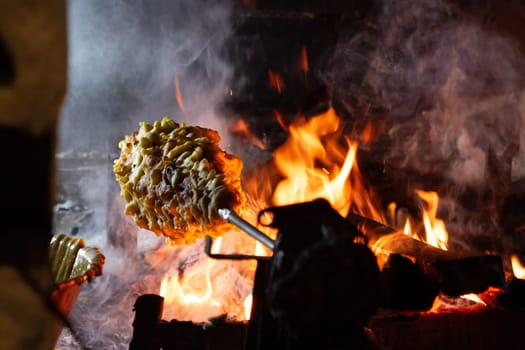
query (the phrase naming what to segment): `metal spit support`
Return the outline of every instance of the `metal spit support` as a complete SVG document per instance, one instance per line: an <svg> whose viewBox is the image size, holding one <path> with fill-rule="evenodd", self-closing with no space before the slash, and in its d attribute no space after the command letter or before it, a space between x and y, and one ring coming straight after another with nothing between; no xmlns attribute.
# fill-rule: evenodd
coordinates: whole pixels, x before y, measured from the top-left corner
<svg viewBox="0 0 525 350"><path fill-rule="evenodd" d="M231 209L222 208L218 210L219 216L228 222L234 225L261 243L273 251L275 246L275 241L269 237L252 225L240 217Z"/></svg>

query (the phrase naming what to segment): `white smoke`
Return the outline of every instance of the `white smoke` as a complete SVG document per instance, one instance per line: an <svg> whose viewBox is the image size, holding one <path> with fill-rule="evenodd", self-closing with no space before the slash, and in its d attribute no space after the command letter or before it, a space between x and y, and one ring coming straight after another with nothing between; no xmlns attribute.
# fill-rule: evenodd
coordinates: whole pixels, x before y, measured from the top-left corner
<svg viewBox="0 0 525 350"><path fill-rule="evenodd" d="M371 104L382 107L386 111L385 124L390 148L384 151L384 162L394 168L406 168L424 175L439 175L452 187L445 191L441 207L442 215L450 215L448 223L459 232L471 229L475 232L497 236L498 228L496 224L499 207L511 180L524 177L525 147L520 147L525 140L523 129L525 93L525 58L519 50L518 37L506 34L484 23L483 11L491 11L480 4L461 9L452 2L433 0L415 1L382 1L378 21L359 33L342 36L325 79L333 88L334 98L363 105Z"/></svg>
<svg viewBox="0 0 525 350"><path fill-rule="evenodd" d="M167 115L180 122L184 121L193 125L204 123L220 131L224 129L216 110L217 106L227 94L232 71L231 66L222 56L225 41L231 32L231 2L206 0L188 1L77 1L71 0L68 7L69 65L69 87L60 121L59 140L60 149L74 148L83 151L115 152L117 143L125 134L137 129L139 121L154 121ZM175 97L174 74L178 76L186 110L186 116L179 108Z"/></svg>
<svg viewBox="0 0 525 350"><path fill-rule="evenodd" d="M91 1L70 0L68 4L69 74L68 91L60 119L58 141L58 181L84 169L76 185L80 194L62 193L67 201L81 201L89 211L77 233L90 246L100 248L106 258L103 275L84 285L70 316L70 320L85 345L91 349L127 349L132 335L133 305L139 295L159 292L160 278L152 274L151 268L142 257L163 241L150 232L141 231L123 215L119 203L118 190L112 172L112 161L118 154L118 141L138 128L138 122L158 120L167 115L179 122L213 128L225 136L227 125L217 111L228 91L228 85L232 72L231 64L223 58L223 50L232 28L231 22L232 2L227 0ZM59 349L75 349L79 347L68 330L64 330L58 344ZM175 94L175 75L178 80L183 99L185 112L179 107ZM69 165L68 161L75 165L73 171L64 175L60 170Z"/></svg>

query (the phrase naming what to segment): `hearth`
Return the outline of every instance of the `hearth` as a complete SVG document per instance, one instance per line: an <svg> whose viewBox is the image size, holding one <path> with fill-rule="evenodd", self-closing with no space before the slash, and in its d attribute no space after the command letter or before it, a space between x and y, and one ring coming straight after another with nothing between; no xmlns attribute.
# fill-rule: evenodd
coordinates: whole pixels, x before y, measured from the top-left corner
<svg viewBox="0 0 525 350"><path fill-rule="evenodd" d="M59 200L55 209L55 230L93 239L107 257L106 276L94 284L70 316L86 347L149 349L296 349L305 347L383 349L494 347L516 348L525 325L523 280L514 262L524 258L523 211L525 164L522 147L525 92L521 25L525 12L522 1L444 2L293 1L286 4L268 0L229 3L196 1L201 6L140 3L104 8L101 17L136 18L132 38L119 44L134 53L128 64L139 73L127 75L121 55L114 56L124 76L112 76L99 94L77 98L86 86L75 86L65 108L58 164ZM201 240L192 246L170 246L123 215L123 204L111 170L112 161L118 157L117 142L137 127L138 120L159 120L164 114L184 123L218 129L225 147L244 161L243 185L248 195L248 211L238 214L248 225L214 241ZM102 141L85 140L67 132L69 127L91 130L93 125L104 126L108 117L115 126L98 128ZM75 4L71 16L83 20L83 12L96 14L100 7ZM153 65L143 52L166 45ZM78 346L65 330L59 348ZM137 50L137 40L151 33L165 40L141 40L142 50ZM175 24L169 12L186 14ZM108 29L86 26L99 34ZM99 321L101 313L109 316L103 324ZM171 32L187 35L162 36ZM74 33L73 41L84 34Z"/></svg>

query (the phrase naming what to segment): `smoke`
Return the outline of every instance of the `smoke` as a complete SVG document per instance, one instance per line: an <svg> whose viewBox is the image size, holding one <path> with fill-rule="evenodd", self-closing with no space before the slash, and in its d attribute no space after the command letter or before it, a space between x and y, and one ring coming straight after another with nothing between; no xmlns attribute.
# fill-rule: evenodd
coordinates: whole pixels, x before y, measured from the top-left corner
<svg viewBox="0 0 525 350"><path fill-rule="evenodd" d="M360 33L342 36L331 63L332 69L323 76L333 89L334 98L363 105L371 104L386 109L386 137L390 146L384 153L384 162L393 167L413 170L424 176L437 174L444 179L446 189L442 191L441 214L453 231L498 236L498 210L511 180L524 176L525 149L519 146L525 141L523 132L525 92L525 60L516 38L497 31L484 21L485 4L460 9L449 2L434 0L414 1L382 1L377 21Z"/></svg>
<svg viewBox="0 0 525 350"><path fill-rule="evenodd" d="M76 190L70 191L68 186L62 186L66 192L62 194L68 205L79 200L88 211L79 224L78 236L83 238L88 246L100 248L106 258L103 275L84 285L70 316L71 322L86 346L95 349L121 349L128 348L132 333L133 305L138 295L159 292L160 278L154 275L143 257L157 248L164 240L147 231L139 230L130 218L123 216L123 205L111 170L113 160L118 154L118 141L138 128L138 122L159 120L166 115L179 122L213 128L225 136L227 123L216 112L227 92L232 72L231 63L223 59L222 50L231 30L231 1L201 0L121 1L68 1L69 82L67 96L61 113L58 138L58 182L80 172ZM58 348L67 349L80 348L66 328L59 339ZM176 78L183 98L184 110L178 105L175 89ZM73 163L73 172L64 175L60 171L68 166ZM72 229L55 225L55 230L64 229L69 233Z"/></svg>
<svg viewBox="0 0 525 350"><path fill-rule="evenodd" d="M163 0L154 2L141 0L137 1L70 1L68 10L69 78L68 91L60 121L59 140L60 149L74 149L84 151L114 152L118 142L123 136L138 127L138 122L158 120L167 114L179 122L183 121L193 124L203 123L220 131L223 127L216 113L216 108L228 91L228 85L232 70L230 64L221 57L224 44L230 33L231 27L230 20L231 6L229 1L194 0L175 1ZM174 81L175 73L179 80L186 113L182 112L176 101Z"/></svg>
<svg viewBox="0 0 525 350"><path fill-rule="evenodd" d="M363 31L342 33L328 71L323 72L323 78L332 89L334 98L342 101L344 106L375 104L387 110L386 131L390 147L384 154L385 163L427 174L439 174L451 184L440 201L440 210L451 232L497 234L497 208L510 180L525 176L525 137L521 129L525 115L524 77L525 61L512 38L482 26L479 21L444 1L381 1L378 20L367 24ZM71 314L71 321L90 348L119 349L128 347L131 334L132 304L141 293L157 293L158 282L141 257L160 242L151 232L133 231L122 217L120 227L131 230L119 236L140 243L133 253L111 246L107 222L116 211L106 212L116 194L111 173L111 157L118 151L117 142L137 127L139 121L152 121L168 115L181 122L213 128L226 136L224 121L218 116L217 107L227 94L233 66L222 57L223 46L231 33L231 2L210 0L107 1L69 1L69 87L60 122L59 152L100 152L106 161L101 172L80 179L81 197L94 210L92 232L79 232L89 246L99 246L107 257L104 275L85 285ZM66 330L60 339L59 348L75 349L74 342ZM175 94L176 77L184 100L184 111L179 107ZM467 235L450 239L463 240Z"/></svg>

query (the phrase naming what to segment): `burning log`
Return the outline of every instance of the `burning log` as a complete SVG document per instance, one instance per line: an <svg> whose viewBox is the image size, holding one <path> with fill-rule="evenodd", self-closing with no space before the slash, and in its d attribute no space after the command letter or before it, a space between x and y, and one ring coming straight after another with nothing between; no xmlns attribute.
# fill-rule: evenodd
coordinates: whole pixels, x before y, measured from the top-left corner
<svg viewBox="0 0 525 350"><path fill-rule="evenodd" d="M389 235L383 236L374 243L374 250L382 252L399 254L410 257L419 261L439 261L460 259L471 255L470 254L464 253L451 252L449 251L440 249L406 235L400 231Z"/></svg>
<svg viewBox="0 0 525 350"><path fill-rule="evenodd" d="M510 309L517 309L525 307L525 280L514 277L510 281L506 286L506 293L502 294L498 296L498 302L504 306Z"/></svg>
<svg viewBox="0 0 525 350"><path fill-rule="evenodd" d="M387 235L375 243L381 243L382 239L385 243L380 245L381 250L410 257L415 259L420 268L421 272L430 280L437 285L442 292L450 296L458 296L469 293L478 293L483 291L490 287L499 287L503 286L504 280L504 271L501 257L492 255L480 255L470 256L463 254L454 253L436 248L400 233L396 233L389 237Z"/></svg>
<svg viewBox="0 0 525 350"><path fill-rule="evenodd" d="M469 293L479 293L490 287L500 287L504 285L504 271L501 257L492 255L481 255L470 252L453 252L437 248L408 236L393 229L369 219L363 218L355 214L351 214L348 219L363 228L374 244L374 251L378 254L398 254L415 260L421 273L444 293L450 296L458 296ZM396 274L407 275L413 274L413 268L407 264L403 266L404 272L396 272ZM403 264L396 265L396 270ZM395 277L389 275L388 280ZM390 296L397 295L393 291ZM392 283L391 288L397 288ZM395 301L388 302L395 305Z"/></svg>
<svg viewBox="0 0 525 350"><path fill-rule="evenodd" d="M521 263L518 255L512 253L510 260L514 277L510 280L505 289L506 293L499 296L499 302L506 307L515 309L525 307L525 267Z"/></svg>
<svg viewBox="0 0 525 350"><path fill-rule="evenodd" d="M169 322L163 321L159 328L159 337L162 342L162 350L179 350L183 349L202 350L212 349L221 350L239 350L243 349L246 332L246 326L242 323L234 323L224 322L220 324L198 324L188 321L183 321L173 320Z"/></svg>
<svg viewBox="0 0 525 350"><path fill-rule="evenodd" d="M438 285L426 276L421 270L417 264L399 254L391 254L388 259L381 272L381 287L382 293L381 302L381 306L388 309L413 311L426 310L430 309L439 291Z"/></svg>
<svg viewBox="0 0 525 350"><path fill-rule="evenodd" d="M138 297L135 304L134 309L136 313L133 325L133 336L129 346L129 350L177 350L184 349L203 350L212 348L217 349L241 350L244 342L246 326L242 323L217 322L213 324L195 324L190 321L183 321L173 320L169 322L162 320L164 298L158 295L152 294L145 294Z"/></svg>
<svg viewBox="0 0 525 350"><path fill-rule="evenodd" d="M450 296L459 296L470 293L479 293L484 291L490 287L503 287L505 279L501 256L483 255L451 260L437 261L433 262L427 261L420 262L424 274L437 284L442 292Z"/></svg>
<svg viewBox="0 0 525 350"><path fill-rule="evenodd" d="M524 311L484 310L473 311L438 313L428 313L406 317L377 316L371 319L370 326L380 343L385 344L388 349L395 350L426 349L516 349L523 349L522 335L525 330Z"/></svg>

